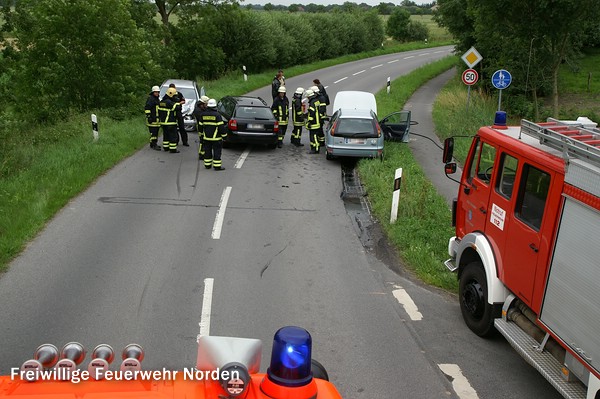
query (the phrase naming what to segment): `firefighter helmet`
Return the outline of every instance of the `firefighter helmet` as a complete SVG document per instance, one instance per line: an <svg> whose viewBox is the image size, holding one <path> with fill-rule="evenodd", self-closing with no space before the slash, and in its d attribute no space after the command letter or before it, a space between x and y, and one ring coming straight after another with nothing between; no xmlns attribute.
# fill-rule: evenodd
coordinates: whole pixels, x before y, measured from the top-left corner
<svg viewBox="0 0 600 399"><path fill-rule="evenodd" d="M213 108L217 106L217 103L215 99L209 99L207 103L207 106L211 108Z"/></svg>
<svg viewBox="0 0 600 399"><path fill-rule="evenodd" d="M295 92L295 94L300 94L300 95L304 93L304 88L300 87L298 87Z"/></svg>
<svg viewBox="0 0 600 399"><path fill-rule="evenodd" d="M152 87L152 92L160 92L160 90L159 86L156 86L156 85Z"/></svg>
<svg viewBox="0 0 600 399"><path fill-rule="evenodd" d="M285 86L282 86L278 88L278 93L286 93L286 89Z"/></svg>
<svg viewBox="0 0 600 399"><path fill-rule="evenodd" d="M200 102L206 104L208 103L209 99L210 98L204 95L200 97Z"/></svg>
<svg viewBox="0 0 600 399"><path fill-rule="evenodd" d="M175 88L171 87L167 89L166 94L168 97L172 97L176 95L177 94L177 90Z"/></svg>
<svg viewBox="0 0 600 399"><path fill-rule="evenodd" d="M318 93L319 92L319 88L317 86L313 86L309 88L311 89L309 90L311 90L315 93Z"/></svg>
<svg viewBox="0 0 600 399"><path fill-rule="evenodd" d="M309 89L304 92L306 96L307 97L311 97L315 95L313 94L315 94L313 90Z"/></svg>

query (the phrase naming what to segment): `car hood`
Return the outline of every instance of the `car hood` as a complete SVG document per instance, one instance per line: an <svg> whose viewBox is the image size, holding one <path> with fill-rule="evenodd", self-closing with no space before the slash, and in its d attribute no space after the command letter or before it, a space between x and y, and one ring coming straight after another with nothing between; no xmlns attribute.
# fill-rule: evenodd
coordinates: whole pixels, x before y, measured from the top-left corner
<svg viewBox="0 0 600 399"><path fill-rule="evenodd" d="M191 115L193 112L195 108L197 100L191 99L186 99L185 103L182 106L182 114L185 115Z"/></svg>

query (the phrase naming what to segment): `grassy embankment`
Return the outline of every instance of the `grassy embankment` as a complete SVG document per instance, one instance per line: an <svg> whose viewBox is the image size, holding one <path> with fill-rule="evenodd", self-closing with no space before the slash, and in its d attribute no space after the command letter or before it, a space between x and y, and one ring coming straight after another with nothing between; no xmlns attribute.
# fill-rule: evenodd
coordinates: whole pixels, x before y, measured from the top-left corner
<svg viewBox="0 0 600 399"><path fill-rule="evenodd" d="M129 120L115 121L102 111L98 111L100 138L97 142L93 141L89 114L74 116L57 125L47 126L24 125L12 120L16 133L7 137L7 141L3 142L3 148L7 149L0 158L0 271L5 270L10 260L20 253L28 241L35 237L48 221L72 198L85 189L97 178L121 160L147 145L148 136L143 117L144 98L140 98L140 116ZM210 96L217 98L227 94L241 94L269 84L273 76L273 71L257 75L251 75L248 82L243 82L241 72L232 73L217 81L204 83ZM431 43L427 47L422 43L387 46L381 50L285 69L286 76L290 77L333 65L376 55L440 45L448 43Z"/></svg>

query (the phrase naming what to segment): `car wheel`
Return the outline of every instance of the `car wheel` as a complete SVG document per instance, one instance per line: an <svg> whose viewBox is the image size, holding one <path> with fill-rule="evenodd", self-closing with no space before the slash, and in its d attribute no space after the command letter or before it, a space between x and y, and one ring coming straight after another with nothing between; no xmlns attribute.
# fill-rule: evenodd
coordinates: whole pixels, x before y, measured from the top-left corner
<svg viewBox="0 0 600 399"><path fill-rule="evenodd" d="M480 261L476 261L467 264L461 274L459 285L459 301L462 315L465 322L472 331L479 336L483 337L491 335L496 330L494 329L493 306L487 301L488 293L486 274Z"/></svg>
<svg viewBox="0 0 600 399"><path fill-rule="evenodd" d="M329 160L333 160L334 158L335 157L331 154L327 152L326 155L326 159Z"/></svg>

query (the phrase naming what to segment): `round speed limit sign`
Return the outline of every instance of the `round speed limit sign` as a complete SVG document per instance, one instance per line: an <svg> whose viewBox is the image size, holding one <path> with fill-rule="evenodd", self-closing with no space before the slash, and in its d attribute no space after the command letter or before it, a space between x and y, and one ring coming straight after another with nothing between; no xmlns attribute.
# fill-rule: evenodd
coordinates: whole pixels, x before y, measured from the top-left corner
<svg viewBox="0 0 600 399"><path fill-rule="evenodd" d="M464 84L469 86L474 84L478 81L479 77L478 72L473 69L468 69L463 72L462 76L462 80Z"/></svg>

